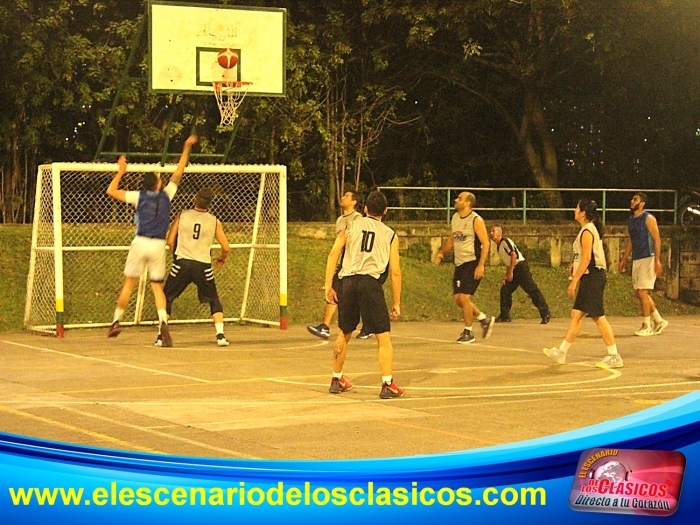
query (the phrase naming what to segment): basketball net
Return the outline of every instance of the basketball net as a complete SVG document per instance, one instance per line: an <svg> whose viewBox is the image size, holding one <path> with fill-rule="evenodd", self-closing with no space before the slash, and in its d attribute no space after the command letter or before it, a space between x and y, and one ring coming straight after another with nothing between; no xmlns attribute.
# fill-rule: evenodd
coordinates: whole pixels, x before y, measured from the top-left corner
<svg viewBox="0 0 700 525"><path fill-rule="evenodd" d="M232 126L238 115L237 110L242 103L252 82L247 82L227 80L213 81L214 92L221 115L221 126Z"/></svg>

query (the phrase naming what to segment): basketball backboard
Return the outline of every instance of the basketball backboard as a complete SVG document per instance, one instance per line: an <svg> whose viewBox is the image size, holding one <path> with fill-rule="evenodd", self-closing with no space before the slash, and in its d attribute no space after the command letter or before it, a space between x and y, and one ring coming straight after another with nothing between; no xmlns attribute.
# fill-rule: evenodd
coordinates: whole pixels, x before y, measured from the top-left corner
<svg viewBox="0 0 700 525"><path fill-rule="evenodd" d="M252 82L247 96L286 96L286 9L180 3L160 0L149 0L149 86L152 91L162 93L211 94L213 90L212 81L235 80ZM228 47L238 53L238 64L230 69L221 68L217 60L218 51Z"/></svg>

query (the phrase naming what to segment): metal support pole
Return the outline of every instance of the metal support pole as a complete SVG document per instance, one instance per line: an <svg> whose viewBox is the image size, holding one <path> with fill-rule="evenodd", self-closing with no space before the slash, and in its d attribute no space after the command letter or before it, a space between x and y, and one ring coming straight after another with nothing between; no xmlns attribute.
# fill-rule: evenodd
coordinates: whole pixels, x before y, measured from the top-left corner
<svg viewBox="0 0 700 525"><path fill-rule="evenodd" d="M451 221L450 215L451 209L451 191L448 187L447 192L447 202L446 206L447 214L447 224L449 225Z"/></svg>
<svg viewBox="0 0 700 525"><path fill-rule="evenodd" d="M602 199L602 224L605 225L606 221L606 204L607 198L606 190L603 190Z"/></svg>

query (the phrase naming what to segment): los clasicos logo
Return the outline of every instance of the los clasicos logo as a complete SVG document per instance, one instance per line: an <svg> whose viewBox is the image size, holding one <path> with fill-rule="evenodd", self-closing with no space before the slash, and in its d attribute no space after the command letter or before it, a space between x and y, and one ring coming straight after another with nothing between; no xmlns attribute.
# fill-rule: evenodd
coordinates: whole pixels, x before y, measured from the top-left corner
<svg viewBox="0 0 700 525"><path fill-rule="evenodd" d="M674 451L657 451L603 448L587 449L581 455L569 498L569 505L573 510L580 511L641 515L667 516L673 513L678 507L686 460L682 453Z"/></svg>

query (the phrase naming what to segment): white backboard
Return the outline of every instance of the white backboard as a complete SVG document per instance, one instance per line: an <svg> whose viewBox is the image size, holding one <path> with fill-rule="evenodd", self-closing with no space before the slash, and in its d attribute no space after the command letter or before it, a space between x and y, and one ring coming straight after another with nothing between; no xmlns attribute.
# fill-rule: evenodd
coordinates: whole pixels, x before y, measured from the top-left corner
<svg viewBox="0 0 700 525"><path fill-rule="evenodd" d="M149 0L149 87L153 92L168 93L209 94L213 92L212 81L237 80L252 82L247 96L286 96L286 9L194 4ZM227 70L221 67L217 61L218 52L226 47L238 51L239 59L237 66Z"/></svg>

